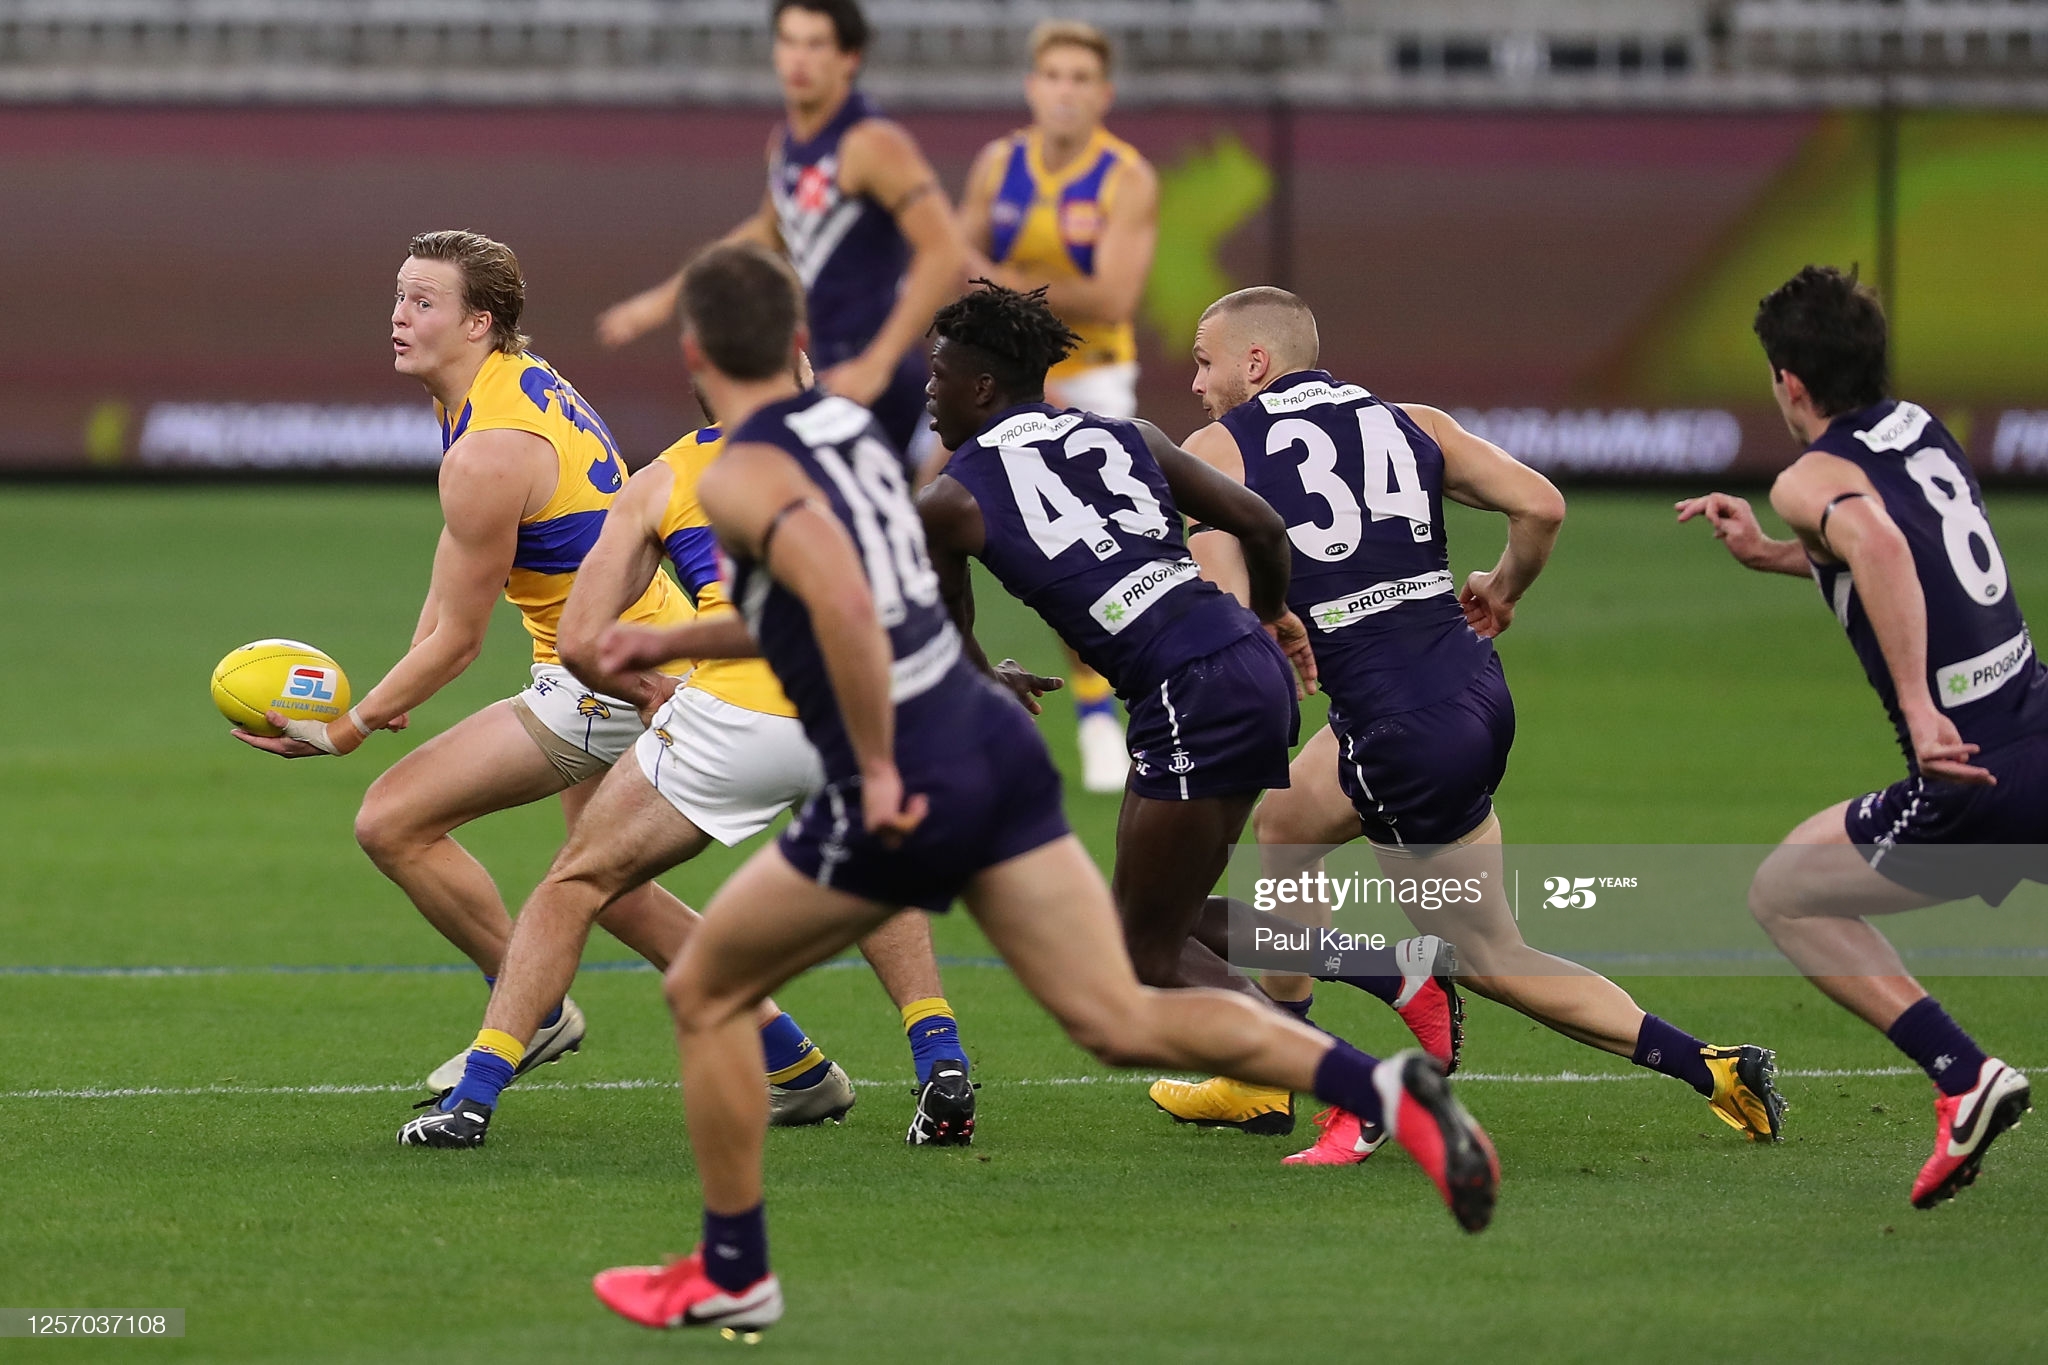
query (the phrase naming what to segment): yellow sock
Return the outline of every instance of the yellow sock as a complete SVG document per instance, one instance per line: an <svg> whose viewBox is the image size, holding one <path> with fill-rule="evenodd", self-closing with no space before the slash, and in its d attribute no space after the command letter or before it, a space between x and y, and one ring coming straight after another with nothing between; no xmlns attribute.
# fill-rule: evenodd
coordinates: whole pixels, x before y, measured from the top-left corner
<svg viewBox="0 0 2048 1365"><path fill-rule="evenodd" d="M499 1030L485 1028L480 1031L472 1045L471 1050L482 1050L503 1058L516 1069L524 1059L526 1046L513 1036Z"/></svg>

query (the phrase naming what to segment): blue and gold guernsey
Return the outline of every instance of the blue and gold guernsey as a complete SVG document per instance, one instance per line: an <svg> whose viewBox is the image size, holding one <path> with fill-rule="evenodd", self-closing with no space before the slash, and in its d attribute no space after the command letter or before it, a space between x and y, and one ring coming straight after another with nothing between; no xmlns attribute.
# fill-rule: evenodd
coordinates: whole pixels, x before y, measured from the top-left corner
<svg viewBox="0 0 2048 1365"><path fill-rule="evenodd" d="M2048 671L2034 654L2028 629L2011 588L2005 562L1984 510L1979 486L1959 445L1939 421L1917 404L1888 400L1835 418L1811 448L1853 462L1868 478L1908 542L1926 607L1927 674L1930 692L1965 740L1989 752L2027 737L2048 735ZM1815 581L1840 622L1896 730L1910 767L1914 752L1887 665L1847 566L1814 564Z"/></svg>
<svg viewBox="0 0 2048 1365"><path fill-rule="evenodd" d="M1010 135L1002 176L990 207L991 259L1055 281L1093 276L1096 246L1107 218L1119 169L1143 160L1135 148L1098 127L1080 154L1057 173L1044 167L1041 138L1036 130L1022 130ZM1104 323L1075 319L1068 323L1082 339L1075 352L1048 373L1054 382L1092 368L1135 362L1138 355L1131 323Z"/></svg>
<svg viewBox="0 0 2048 1365"><path fill-rule="evenodd" d="M674 472L671 492L659 526L661 539L678 579L700 613L729 606L719 574L719 559L715 536L697 498L697 486L704 470L716 459L724 443L717 427L707 427L691 433L664 450L656 459ZM687 685L742 708L763 714L791 717L798 715L766 661L755 659L704 659L690 675Z"/></svg>
<svg viewBox="0 0 2048 1365"><path fill-rule="evenodd" d="M520 521L513 565L505 586L505 598L517 608L532 639L535 663L559 664L556 646L558 620L579 566L598 538L606 511L627 477L624 463L602 419L550 365L532 353L493 352L484 362L459 408L452 412L435 401L445 451L470 432L505 429L529 432L548 441L557 456L557 482L545 505ZM620 619L634 624L669 625L689 620L690 606L673 584L660 575ZM687 672L690 664L678 661L665 671Z"/></svg>
<svg viewBox="0 0 2048 1365"><path fill-rule="evenodd" d="M1469 629L1457 599L1442 518L1443 454L1436 442L1400 409L1319 369L1289 374L1220 419L1242 452L1246 483L1286 519L1293 548L1289 606L1307 626L1324 690L1357 723L1430 706L1456 693L1487 667L1494 647Z"/></svg>
<svg viewBox="0 0 2048 1365"><path fill-rule="evenodd" d="M1183 543L1183 523L1161 471L1138 428L1129 422L1038 403L1005 410L955 452L944 472L964 486L980 507L986 534L981 558L1006 589L1033 609L1130 704L1194 658L1210 654L1263 628L1249 610L1202 577Z"/></svg>

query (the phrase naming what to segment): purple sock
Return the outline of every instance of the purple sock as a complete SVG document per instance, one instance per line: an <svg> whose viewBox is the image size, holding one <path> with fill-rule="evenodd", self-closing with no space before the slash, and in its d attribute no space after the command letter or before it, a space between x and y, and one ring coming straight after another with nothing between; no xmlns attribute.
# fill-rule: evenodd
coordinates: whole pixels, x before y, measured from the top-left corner
<svg viewBox="0 0 2048 1365"><path fill-rule="evenodd" d="M1310 1017L1310 1012L1313 1002L1313 993L1310 996L1298 1001L1281 1000L1268 996L1271 1003L1311 1027L1316 1027Z"/></svg>
<svg viewBox="0 0 2048 1365"><path fill-rule="evenodd" d="M767 1260L764 1205L758 1204L750 1210L736 1215L720 1215L706 1209L704 1213L702 1257L706 1275L714 1284L731 1293L738 1293L760 1280L767 1272Z"/></svg>
<svg viewBox="0 0 2048 1365"><path fill-rule="evenodd" d="M1404 978L1396 971L1393 975L1320 976L1316 979L1344 984L1376 997L1391 1007L1397 1000L1404 985Z"/></svg>
<svg viewBox="0 0 2048 1365"><path fill-rule="evenodd" d="M1886 1032L1890 1041L1924 1070L1943 1093L1952 1096L1966 1093L1976 1085L1986 1056L1969 1035L1958 1026L1933 997L1927 995L1908 1007Z"/></svg>
<svg viewBox="0 0 2048 1365"><path fill-rule="evenodd" d="M1714 1077L1703 1056L1705 1043L1655 1015L1645 1013L1632 1057L1633 1063L1686 1082L1703 1095L1711 1097L1714 1090Z"/></svg>
<svg viewBox="0 0 2048 1365"><path fill-rule="evenodd" d="M1383 1122L1383 1106L1373 1082L1373 1074L1379 1062L1340 1039L1333 1039L1333 1045L1321 1058L1314 1077L1313 1092L1323 1102L1348 1111L1365 1121L1376 1125Z"/></svg>

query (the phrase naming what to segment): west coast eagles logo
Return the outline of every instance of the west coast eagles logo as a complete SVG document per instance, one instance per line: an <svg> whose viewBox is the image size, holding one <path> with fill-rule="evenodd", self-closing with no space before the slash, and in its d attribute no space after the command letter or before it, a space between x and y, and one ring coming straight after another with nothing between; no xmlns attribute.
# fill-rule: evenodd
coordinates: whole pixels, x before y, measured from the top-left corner
<svg viewBox="0 0 2048 1365"><path fill-rule="evenodd" d="M1059 217L1061 235L1066 242L1078 246L1092 246L1099 237L1102 225L1102 213L1094 202L1083 200L1065 202L1061 207Z"/></svg>
<svg viewBox="0 0 2048 1365"><path fill-rule="evenodd" d="M577 701L577 713L586 719L609 720L612 716L612 708L594 695L586 694Z"/></svg>
<svg viewBox="0 0 2048 1365"><path fill-rule="evenodd" d="M658 741L666 748L672 748L674 743L671 733L664 727L656 727L653 732Z"/></svg>

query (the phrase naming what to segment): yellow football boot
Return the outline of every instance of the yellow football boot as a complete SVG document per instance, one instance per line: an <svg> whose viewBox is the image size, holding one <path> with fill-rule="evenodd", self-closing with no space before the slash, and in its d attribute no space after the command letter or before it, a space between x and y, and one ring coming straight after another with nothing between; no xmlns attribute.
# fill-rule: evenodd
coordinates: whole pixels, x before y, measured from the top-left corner
<svg viewBox="0 0 2048 1365"><path fill-rule="evenodd" d="M1709 1104L1716 1116L1752 1141L1781 1141L1781 1121L1787 1105L1775 1088L1775 1052L1752 1044L1733 1047L1705 1046L1701 1054L1716 1083Z"/></svg>
<svg viewBox="0 0 2048 1365"><path fill-rule="evenodd" d="M1256 1086L1221 1076L1198 1082L1163 1079L1154 1082L1148 1091L1153 1103L1176 1121L1204 1127L1229 1127L1260 1135L1285 1135L1293 1132L1295 1121L1292 1091Z"/></svg>

